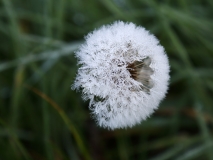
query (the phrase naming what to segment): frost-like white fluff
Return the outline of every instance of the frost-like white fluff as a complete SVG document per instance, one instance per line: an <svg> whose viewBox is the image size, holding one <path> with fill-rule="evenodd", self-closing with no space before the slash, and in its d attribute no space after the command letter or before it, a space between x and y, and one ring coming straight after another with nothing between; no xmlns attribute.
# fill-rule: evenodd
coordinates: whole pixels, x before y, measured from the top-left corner
<svg viewBox="0 0 213 160"><path fill-rule="evenodd" d="M89 99L90 103L89 107L91 110L94 117L100 126L111 129L131 127L134 125L139 123L144 120L152 114L154 110L158 108L160 101L164 98L168 88L169 72L169 68L168 59L164 51L164 48L160 45L157 39L141 26L137 26L132 23L125 23L121 21L117 21L110 25L104 26L90 33L85 37L86 41L76 53L76 57L78 58L80 66L76 79L72 87L74 89L81 89L83 93L83 97L85 100ZM152 85L146 90L142 89L144 85L145 89L146 87L145 83L142 83L143 79L143 75L146 71L146 68L143 73L143 68L137 68L136 77L135 79L133 75L135 68L130 65L134 64L136 67L136 62L140 62L140 64L147 64L148 69L152 71L148 75L144 81L148 80L152 81ZM148 58L147 62L142 62Z"/></svg>

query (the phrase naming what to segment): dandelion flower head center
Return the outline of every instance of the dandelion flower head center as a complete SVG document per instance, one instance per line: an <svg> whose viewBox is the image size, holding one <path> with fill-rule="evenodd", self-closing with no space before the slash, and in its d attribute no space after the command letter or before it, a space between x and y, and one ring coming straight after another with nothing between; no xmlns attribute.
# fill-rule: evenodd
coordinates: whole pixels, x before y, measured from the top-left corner
<svg viewBox="0 0 213 160"><path fill-rule="evenodd" d="M135 60L132 62L128 62L128 60L130 60L132 55L138 55L137 50L132 48L133 45L131 43L127 43L124 48L121 48L114 53L118 55L118 57L111 60L110 61L111 66L112 68L110 69L111 73L110 74L112 79L113 85L118 87L123 85L121 84L123 84L127 86L130 84L129 90L133 91L142 91L148 94L150 93L150 89L153 88L154 84L153 79L152 81L151 76L154 72L150 65L152 61L150 57L146 57L141 60ZM132 89L135 87L131 86L132 82L132 80L131 79L133 79L138 82L141 83L140 88L139 90L137 89ZM130 73L130 81L127 81L127 77L124 73L126 69ZM127 57L127 60L121 60L126 57Z"/></svg>
<svg viewBox="0 0 213 160"><path fill-rule="evenodd" d="M151 62L151 58L150 57L146 57L148 58L145 58L141 61L136 61L132 63L127 66L127 70L130 72L131 76L131 78L132 78L137 81L141 83L142 83L141 88L144 92L149 93L151 88L154 86L154 83L152 79L151 80L151 76L154 72L152 68L150 66Z"/></svg>

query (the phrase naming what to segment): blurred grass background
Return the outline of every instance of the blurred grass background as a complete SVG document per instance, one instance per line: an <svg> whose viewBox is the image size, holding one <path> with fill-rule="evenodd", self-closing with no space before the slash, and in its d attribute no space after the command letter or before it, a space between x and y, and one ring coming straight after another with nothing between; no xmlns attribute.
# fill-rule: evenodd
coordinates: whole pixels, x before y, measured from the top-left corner
<svg viewBox="0 0 213 160"><path fill-rule="evenodd" d="M213 160L213 47L213 0L195 0L191 1L181 0L89 0L0 0L0 7L0 160L94 160L110 160L114 159L127 160L138 159L145 160ZM76 60L72 53L84 42L84 36L89 32L102 25L111 23L116 20L130 21L143 26L156 36L164 47L169 57L171 68L171 75L170 88L166 98L160 105L159 109L147 120L130 129L119 129L112 132L97 126L91 117L88 108L88 102L83 102L80 94L70 89L77 71Z"/></svg>

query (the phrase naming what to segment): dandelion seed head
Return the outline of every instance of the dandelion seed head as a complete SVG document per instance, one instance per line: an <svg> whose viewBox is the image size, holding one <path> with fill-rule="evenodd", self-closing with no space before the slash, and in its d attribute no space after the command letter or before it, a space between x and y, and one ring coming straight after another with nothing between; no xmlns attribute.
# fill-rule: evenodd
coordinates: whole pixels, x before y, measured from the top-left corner
<svg viewBox="0 0 213 160"><path fill-rule="evenodd" d="M85 37L86 41L76 53L80 67L74 83L72 87L74 89L82 89L83 97L86 100L90 99L90 103L89 107L98 124L103 127L111 129L131 127L134 125L139 123L151 115L165 96L168 88L169 72L169 68L168 59L163 48L155 37L142 27L134 25L133 23L125 23L121 21L117 21L110 25L104 26L90 33Z"/></svg>

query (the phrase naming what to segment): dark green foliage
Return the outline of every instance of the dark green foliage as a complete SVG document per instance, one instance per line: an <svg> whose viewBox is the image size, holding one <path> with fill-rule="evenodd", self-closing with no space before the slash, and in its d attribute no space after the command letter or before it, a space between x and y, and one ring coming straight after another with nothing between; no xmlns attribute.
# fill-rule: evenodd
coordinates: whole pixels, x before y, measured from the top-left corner
<svg viewBox="0 0 213 160"><path fill-rule="evenodd" d="M213 160L213 68L213 1L209 0L178 0L174 1L168 0L91 0L0 0L0 160L66 160L70 159L75 160L87 159L96 160L129 159L176 160ZM165 100L161 103L159 108L149 119L130 129L121 129L113 131L108 131L97 126L91 116L88 107L88 102L83 102L80 93L70 89L77 71L76 60L73 53L83 42L84 35L102 25L111 23L116 20L130 21L143 26L155 35L164 47L169 57L171 68L171 73L170 89Z"/></svg>

